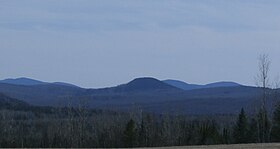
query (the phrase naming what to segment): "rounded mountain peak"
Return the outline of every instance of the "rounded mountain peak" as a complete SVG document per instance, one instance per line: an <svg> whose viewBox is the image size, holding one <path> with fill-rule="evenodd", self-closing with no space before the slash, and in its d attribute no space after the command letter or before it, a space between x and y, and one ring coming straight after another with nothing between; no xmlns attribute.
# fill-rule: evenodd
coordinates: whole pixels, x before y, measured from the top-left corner
<svg viewBox="0 0 280 149"><path fill-rule="evenodd" d="M133 80L127 84L126 83L126 88L130 90L131 91L135 91L139 90L137 91L153 90L157 90L174 89L178 89L161 81L157 79L149 77L144 77L142 78L137 78Z"/></svg>

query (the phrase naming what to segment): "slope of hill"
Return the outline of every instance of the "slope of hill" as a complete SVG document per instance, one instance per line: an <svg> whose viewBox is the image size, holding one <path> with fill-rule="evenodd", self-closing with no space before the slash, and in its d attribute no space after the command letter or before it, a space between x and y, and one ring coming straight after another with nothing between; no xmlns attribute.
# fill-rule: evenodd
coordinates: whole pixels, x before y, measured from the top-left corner
<svg viewBox="0 0 280 149"><path fill-rule="evenodd" d="M80 87L69 83L61 82L54 82L49 84L61 85L71 87L75 87L79 88Z"/></svg>
<svg viewBox="0 0 280 149"><path fill-rule="evenodd" d="M16 99L10 97L5 95L5 94L0 93L0 109L23 109L29 107L29 104L26 103L20 100Z"/></svg>
<svg viewBox="0 0 280 149"><path fill-rule="evenodd" d="M228 87L224 88L214 88L200 89L187 91L179 95L174 95L172 99L176 100L170 100L161 102L157 102L149 104L143 104L144 111L154 112L158 112L165 111L166 113L189 114L201 115L224 114L235 114L239 113L242 107L248 110L248 113L252 111L255 107L259 105L259 89L251 87ZM268 102L272 102L269 98Z"/></svg>
<svg viewBox="0 0 280 149"><path fill-rule="evenodd" d="M32 79L21 77L23 78L9 79L1 80L0 83L4 83L18 85L38 85L47 84L44 82Z"/></svg>
<svg viewBox="0 0 280 149"><path fill-rule="evenodd" d="M72 84L61 82L54 82L52 83L40 81L28 78L22 77L21 78L9 79L0 80L0 83L3 83L15 85L22 85L29 86L36 85L40 85L53 84L66 86L75 87L79 87L77 86Z"/></svg>
<svg viewBox="0 0 280 149"><path fill-rule="evenodd" d="M212 83L204 85L203 89L204 88L208 88L221 87L231 87L242 86L240 84L233 82L229 82L224 81L220 82Z"/></svg>
<svg viewBox="0 0 280 149"><path fill-rule="evenodd" d="M186 83L182 81L176 80L164 80L163 82L165 83L181 89L186 90L198 89L201 88L201 85L191 84Z"/></svg>
<svg viewBox="0 0 280 149"><path fill-rule="evenodd" d="M27 86L25 85L17 85L2 83L0 83L0 92L1 92L13 98L19 99L26 102L30 104L42 106L50 106L62 104L60 102L61 99L67 98L70 96L74 96L85 90L80 88L61 85L52 84L34 85Z"/></svg>
<svg viewBox="0 0 280 149"><path fill-rule="evenodd" d="M154 113L172 113L208 115L215 114L234 114L239 113L242 107L250 110L258 104L259 88L239 86L241 87L210 88L200 89L187 91L161 92L141 94L113 94L109 95L103 94L91 94L91 96L83 97L88 99L90 105L94 108L99 108L116 109L125 111L130 110L141 109L144 111Z"/></svg>
<svg viewBox="0 0 280 149"><path fill-rule="evenodd" d="M239 84L234 82L217 82L204 85L190 84L186 83L182 81L176 80L163 80L164 83L168 84L181 89L186 90L201 89L205 88L209 88L226 87L230 87L243 86Z"/></svg>

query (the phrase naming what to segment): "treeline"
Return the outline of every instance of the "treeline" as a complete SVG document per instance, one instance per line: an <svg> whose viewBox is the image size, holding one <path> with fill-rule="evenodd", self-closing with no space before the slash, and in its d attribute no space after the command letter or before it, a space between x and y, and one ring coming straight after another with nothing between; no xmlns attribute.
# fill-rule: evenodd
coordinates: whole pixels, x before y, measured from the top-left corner
<svg viewBox="0 0 280 149"><path fill-rule="evenodd" d="M255 115L246 115L245 111L242 109L238 117L233 120L221 120L226 117L232 119L233 116L198 117L167 115L159 115L140 113L127 113L89 110L85 108L78 107L74 108L50 108L50 111L37 108L30 111L24 111L6 110L2 109L0 112L0 147L38 147L43 148L52 147L83 147L98 148L121 147L147 147L170 146L193 145L216 144L247 143L269 142L280 141L280 106L277 107L274 113L273 119L270 120L268 116L266 123L263 123L261 113Z"/></svg>

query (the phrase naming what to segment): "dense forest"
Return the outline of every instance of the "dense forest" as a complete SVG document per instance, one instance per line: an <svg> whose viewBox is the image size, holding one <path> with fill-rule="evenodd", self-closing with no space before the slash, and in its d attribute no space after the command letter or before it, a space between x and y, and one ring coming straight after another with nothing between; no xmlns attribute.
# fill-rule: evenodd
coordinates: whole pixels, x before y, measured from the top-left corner
<svg viewBox="0 0 280 149"><path fill-rule="evenodd" d="M173 115L165 115L151 114L139 112L126 113L98 110L91 110L81 106L76 108L72 107L57 108L43 107L35 107L27 109L20 109L14 110L3 107L0 113L0 147L95 147L146 147L167 146L190 145L215 144L248 143L271 142L280 141L280 105L276 109L271 120L268 115L264 117L262 111L255 115L247 115L242 108L239 115L223 115L201 116ZM264 118L266 123L262 123Z"/></svg>

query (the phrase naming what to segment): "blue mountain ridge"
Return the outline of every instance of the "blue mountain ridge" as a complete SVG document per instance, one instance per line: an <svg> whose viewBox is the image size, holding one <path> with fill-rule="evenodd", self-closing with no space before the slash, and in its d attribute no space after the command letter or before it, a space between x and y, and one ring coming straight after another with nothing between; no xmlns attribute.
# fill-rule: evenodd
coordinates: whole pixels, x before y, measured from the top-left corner
<svg viewBox="0 0 280 149"><path fill-rule="evenodd" d="M124 84L113 87L97 89L91 89L79 88L68 86L51 83L45 83L35 81L20 83L26 85L17 85L13 82L15 84L2 83L0 82L0 92L8 96L35 106L50 106L55 107L60 106L75 105L79 105L81 100L86 101L88 107L94 109L106 109L124 111L136 110L135 108L143 110L144 112L159 113L172 113L193 114L200 114L204 115L215 114L235 114L239 112L242 107L249 109L258 103L258 97L260 92L260 88L239 85L239 84L228 82L221 82L205 85L204 88L199 88L184 90L173 86L154 78L149 78L138 78ZM202 87L198 85L195 85L195 87ZM271 103L275 101L267 101Z"/></svg>
<svg viewBox="0 0 280 149"><path fill-rule="evenodd" d="M79 87L77 86L72 84L61 82L51 82L53 83L45 82L37 80L24 77L19 77L21 78L14 78L16 79L11 78L2 80L0 80L0 83L3 83L15 85L24 85L26 86L41 85L54 84L59 85L73 87Z"/></svg>
<svg viewBox="0 0 280 149"><path fill-rule="evenodd" d="M234 82L227 82L225 81L212 83L204 85L190 84L187 83L182 81L177 80L173 80L169 79L170 80L163 80L163 82L164 82L175 87L185 90L202 89L206 88L210 88L225 87L232 87L243 86L239 84Z"/></svg>

